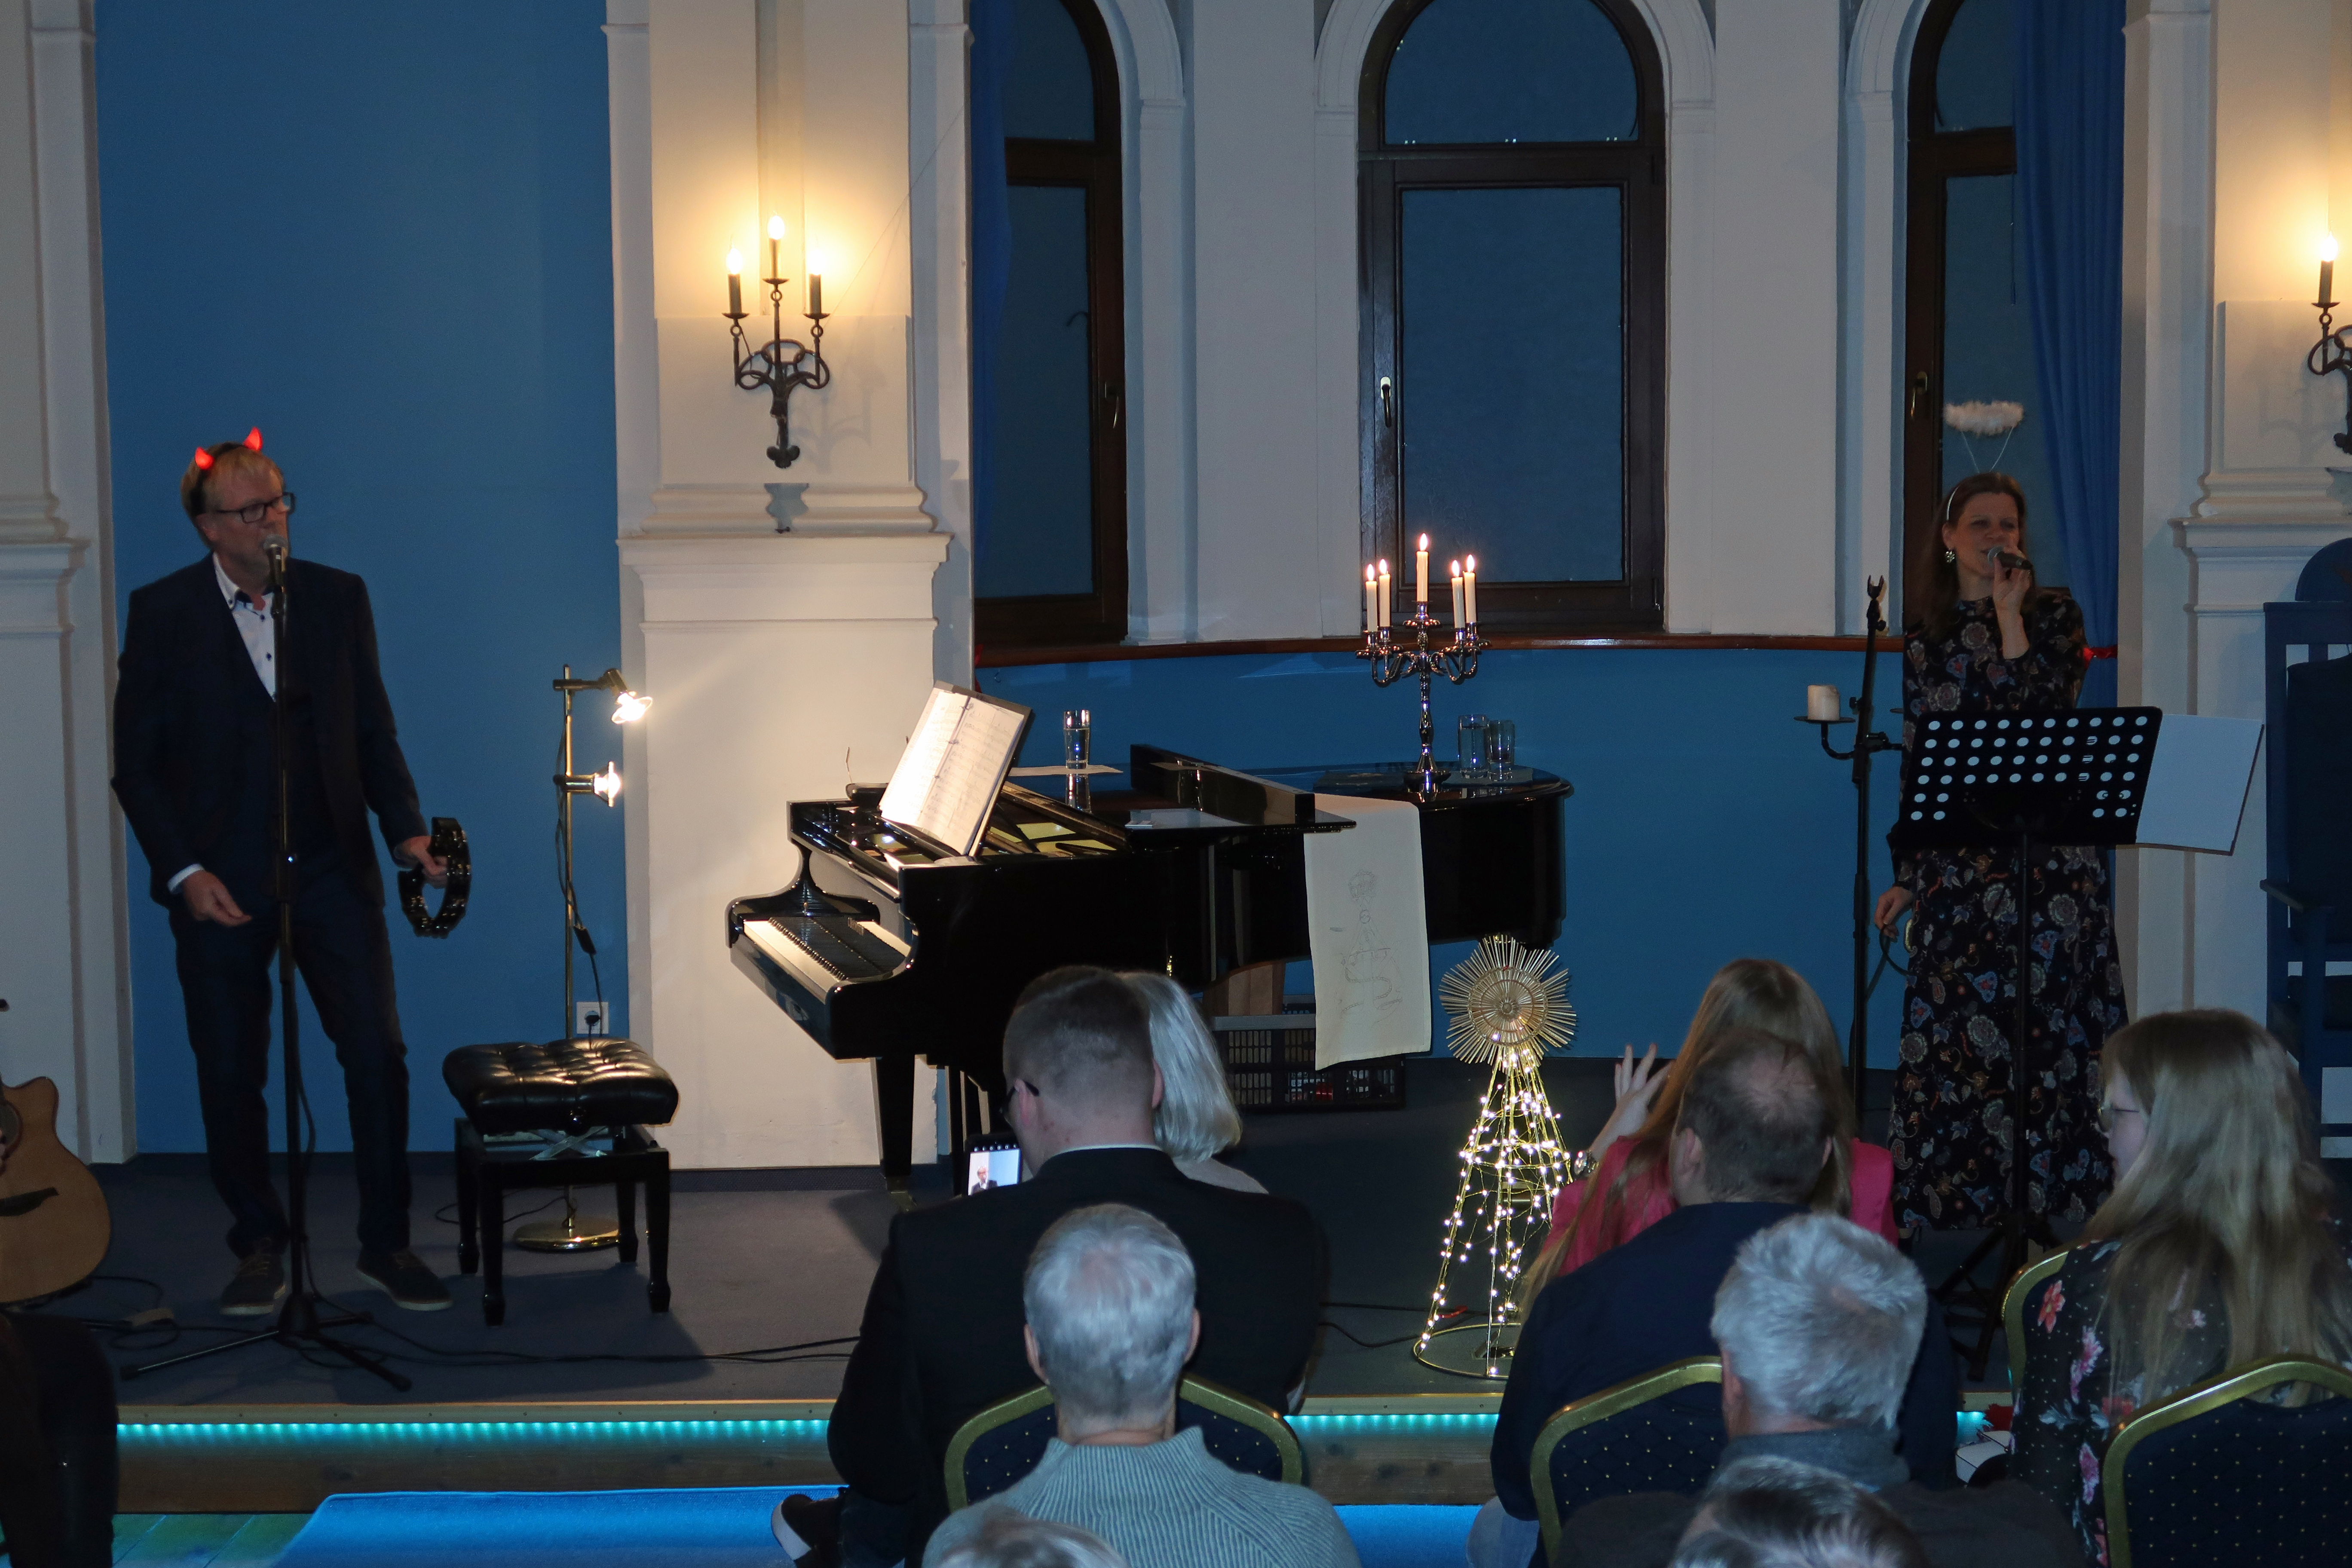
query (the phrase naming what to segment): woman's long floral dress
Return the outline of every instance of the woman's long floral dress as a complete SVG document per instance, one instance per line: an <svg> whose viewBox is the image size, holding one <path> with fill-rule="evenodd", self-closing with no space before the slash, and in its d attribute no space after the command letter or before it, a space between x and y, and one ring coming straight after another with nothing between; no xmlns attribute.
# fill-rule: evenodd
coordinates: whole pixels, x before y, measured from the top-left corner
<svg viewBox="0 0 2352 1568"><path fill-rule="evenodd" d="M2016 859L2013 850L1898 851L1895 879L1916 898L1890 1131L1895 1221L1904 1230L1967 1228L1994 1223L2008 1208L2008 1160L2019 1130L2012 1127L2009 1096L2015 1004ZM2111 1184L2105 1142L2095 1125L2098 1060L2106 1035L2126 1022L2105 852L2095 847L2037 847L2026 900L2032 958L2029 1002L2034 1067L2021 1119L2029 1213L2080 1221L2096 1207ZM1906 651L1904 742L1907 750L1919 720L2074 706L2084 676L2084 643L2081 610L2070 597L2045 594L2027 615L2028 650L2005 660L1990 600L1963 604L1951 636L1931 645L1915 634Z"/></svg>

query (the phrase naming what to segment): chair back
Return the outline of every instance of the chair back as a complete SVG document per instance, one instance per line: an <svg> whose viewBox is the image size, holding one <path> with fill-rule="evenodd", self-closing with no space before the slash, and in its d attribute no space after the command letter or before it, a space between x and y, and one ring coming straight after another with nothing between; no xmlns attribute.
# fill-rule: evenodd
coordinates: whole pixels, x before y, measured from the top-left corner
<svg viewBox="0 0 2352 1568"><path fill-rule="evenodd" d="M2279 1568L2342 1563L2352 1531L2352 1489L2343 1479L2352 1466L2352 1377L2342 1368L2282 1355L2236 1367L2138 1412L2116 1433L2103 1466L2102 1483L2110 1568L2209 1568L2219 1563L2247 1563ZM2308 1384L2335 1396L2292 1408L2252 1398L2282 1384Z"/></svg>
<svg viewBox="0 0 2352 1568"><path fill-rule="evenodd" d="M2352 976L2326 974L2328 964L2352 959L2352 817L2340 805L2352 791L2352 600L2345 576L2352 572L2352 553L2331 544L2306 569L2295 600L2264 605L2266 871L2263 885L2268 894L2267 1025L2295 1055L2315 1102L2328 1068L2352 1066ZM2300 963L2304 973L2290 976L2289 965Z"/></svg>
<svg viewBox="0 0 2352 1568"><path fill-rule="evenodd" d="M1537 1438L1529 1458L1531 1486L1537 1500L1547 1561L1559 1562L1563 1522L1586 1504L1600 1498L1660 1490L1696 1494L1709 1481L1727 1439L1717 1394L1700 1401L1681 1392L1722 1383L1721 1362L1712 1355L1684 1359L1569 1404L1554 1414Z"/></svg>
<svg viewBox="0 0 2352 1568"><path fill-rule="evenodd" d="M1035 1469L1057 1427L1051 1391L1041 1384L982 1410L962 1425L951 1439L945 1458L945 1488L950 1509L959 1509L1003 1491ZM1272 1480L1301 1485L1304 1478L1303 1449L1294 1430L1270 1407L1208 1381L1187 1375L1179 1386L1177 1430L1200 1428L1206 1450L1231 1468Z"/></svg>
<svg viewBox="0 0 2352 1568"><path fill-rule="evenodd" d="M2039 1294L2039 1286L2061 1269L2068 1255L2063 1248L2021 1268L2012 1279L2002 1299L2002 1316L2013 1403L2022 1386L2025 1369L2024 1318L2032 1299Z"/></svg>

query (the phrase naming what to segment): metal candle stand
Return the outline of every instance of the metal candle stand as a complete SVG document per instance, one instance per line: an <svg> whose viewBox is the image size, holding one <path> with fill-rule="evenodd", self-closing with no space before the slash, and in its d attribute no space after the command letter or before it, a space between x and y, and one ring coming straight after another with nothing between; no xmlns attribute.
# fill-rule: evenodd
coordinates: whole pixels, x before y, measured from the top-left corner
<svg viewBox="0 0 2352 1568"><path fill-rule="evenodd" d="M1399 646L1389 626L1368 628L1357 658L1370 659L1375 686L1386 688L1409 673L1418 675L1420 690L1418 787L1424 795L1435 793L1437 783L1433 752L1433 728L1430 698L1433 674L1443 673L1451 684L1458 685L1477 674L1478 656L1488 645L1479 637L1476 623L1456 626L1449 641L1433 647L1431 633L1442 624L1431 616L1424 601L1402 625L1415 633L1412 647Z"/></svg>
<svg viewBox="0 0 2352 1568"><path fill-rule="evenodd" d="M822 390L830 384L830 369L822 357L823 321L829 314L821 309L821 298L812 298L806 318L811 323L811 342L806 345L782 337L782 303L786 279L779 275L766 278L772 306L772 340L759 349L751 348L740 323L749 314L738 308L724 313L730 321L735 352L735 379L740 390L771 392L771 413L779 434L775 445L764 450L776 468L788 468L800 455L800 448L789 441L788 400L797 387ZM803 362L813 363L814 369L803 369Z"/></svg>

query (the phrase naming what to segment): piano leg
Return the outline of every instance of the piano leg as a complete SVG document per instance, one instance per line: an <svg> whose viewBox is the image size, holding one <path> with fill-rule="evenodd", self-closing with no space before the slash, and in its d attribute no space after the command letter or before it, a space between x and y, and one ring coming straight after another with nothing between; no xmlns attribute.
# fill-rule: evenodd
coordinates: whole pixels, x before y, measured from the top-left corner
<svg viewBox="0 0 2352 1568"><path fill-rule="evenodd" d="M914 1127L916 1061L912 1051L877 1056L874 1061L881 1168L890 1197L903 1210L911 1210L913 1204L910 1188L911 1152Z"/></svg>

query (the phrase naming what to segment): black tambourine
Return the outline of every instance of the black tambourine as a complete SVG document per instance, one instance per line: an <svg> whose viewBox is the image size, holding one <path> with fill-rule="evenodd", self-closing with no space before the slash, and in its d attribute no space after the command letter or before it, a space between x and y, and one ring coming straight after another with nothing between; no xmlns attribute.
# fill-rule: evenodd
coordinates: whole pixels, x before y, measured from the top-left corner
<svg viewBox="0 0 2352 1568"><path fill-rule="evenodd" d="M447 876L438 911L429 911L424 892L427 885L422 867L404 868L398 878L402 907L415 932L421 937L445 938L458 925L466 911L470 884L470 856L466 835L457 818L434 817L428 852L446 861Z"/></svg>

